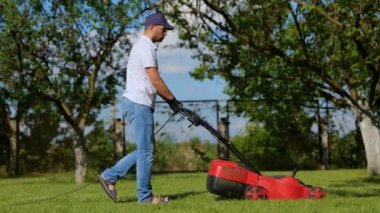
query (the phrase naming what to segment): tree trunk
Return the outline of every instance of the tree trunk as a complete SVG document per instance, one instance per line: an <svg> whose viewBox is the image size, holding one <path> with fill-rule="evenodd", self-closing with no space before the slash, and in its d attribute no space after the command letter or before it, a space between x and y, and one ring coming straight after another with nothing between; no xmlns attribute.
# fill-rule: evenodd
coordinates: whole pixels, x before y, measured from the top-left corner
<svg viewBox="0 0 380 213"><path fill-rule="evenodd" d="M10 133L9 131L10 147L10 166L9 171L10 175L14 176L19 174L19 136L18 138L19 133L19 129L18 120L16 119L10 119L9 121Z"/></svg>
<svg viewBox="0 0 380 213"><path fill-rule="evenodd" d="M77 132L74 137L74 142L75 162L75 180L77 184L80 184L85 182L85 178L87 171L88 160L87 157L87 148L86 150L85 144L84 137L80 136L79 137Z"/></svg>
<svg viewBox="0 0 380 213"><path fill-rule="evenodd" d="M379 128L375 126L372 119L368 116L364 114L362 114L359 118L359 125L360 129L363 139L363 141L366 153L367 163L367 170L369 175L380 175L380 135Z"/></svg>
<svg viewBox="0 0 380 213"><path fill-rule="evenodd" d="M228 126L228 122L226 118L221 118L221 119L218 125L219 125L219 128L218 128L222 136L228 139L229 139L229 133ZM223 143L219 142L218 145L218 153L219 159L225 160L229 160L229 151L225 145Z"/></svg>
<svg viewBox="0 0 380 213"><path fill-rule="evenodd" d="M320 159L319 157L320 166L319 164L320 169L328 169L329 167L330 162L329 143L328 119L329 113L327 106L327 101L326 104L326 114L323 118L321 115L320 104L318 100L317 102L317 106L318 106L316 114L318 122L318 131L319 151Z"/></svg>
<svg viewBox="0 0 380 213"><path fill-rule="evenodd" d="M323 169L328 169L330 160L329 157L329 147L328 128L328 124L327 117L324 117L319 119L318 129L319 129L318 133L318 137L320 145L320 168Z"/></svg>
<svg viewBox="0 0 380 213"><path fill-rule="evenodd" d="M114 122L114 160L116 160L120 159L123 153L123 127L122 120L120 119L115 119Z"/></svg>

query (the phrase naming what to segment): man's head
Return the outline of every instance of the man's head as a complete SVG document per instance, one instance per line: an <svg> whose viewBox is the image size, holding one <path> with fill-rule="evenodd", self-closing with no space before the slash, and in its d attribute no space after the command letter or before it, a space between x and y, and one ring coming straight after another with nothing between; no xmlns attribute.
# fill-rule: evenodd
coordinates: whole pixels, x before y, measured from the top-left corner
<svg viewBox="0 0 380 213"><path fill-rule="evenodd" d="M164 38L166 35L166 31L168 30L172 30L175 28L174 27L170 25L167 21L165 17L162 13L157 12L157 13L149 15L150 16L146 17L145 24L145 34L152 39L153 42L161 42Z"/></svg>
<svg viewBox="0 0 380 213"><path fill-rule="evenodd" d="M158 12L157 13L147 16L145 22L145 26L149 26L160 25L164 27L165 27L166 30L173 30L174 28L174 27L170 25L167 21L165 17L162 13Z"/></svg>

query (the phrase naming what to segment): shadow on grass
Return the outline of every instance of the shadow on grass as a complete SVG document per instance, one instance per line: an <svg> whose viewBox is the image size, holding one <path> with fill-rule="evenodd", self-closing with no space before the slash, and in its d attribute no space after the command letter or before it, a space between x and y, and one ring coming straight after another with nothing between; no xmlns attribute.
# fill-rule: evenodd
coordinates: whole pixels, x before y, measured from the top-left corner
<svg viewBox="0 0 380 213"><path fill-rule="evenodd" d="M367 197L378 197L380 193L380 177L369 177L365 178L359 178L355 180L341 181L329 185L328 193L336 195L340 197L356 197L360 198Z"/></svg>
<svg viewBox="0 0 380 213"><path fill-rule="evenodd" d="M208 192L204 191L193 191L191 192L187 192L172 194L166 195L164 196L168 196L172 201L179 199L182 199L191 196L203 194ZM129 197L120 199L118 203L122 203L137 202L137 199L134 197Z"/></svg>
<svg viewBox="0 0 380 213"><path fill-rule="evenodd" d="M362 186L366 186L376 184L380 184L380 176L378 177L374 177L360 178L353 180L343 181L339 181L339 183L330 184L330 186L339 188L343 187L354 186L358 186L358 185Z"/></svg>
<svg viewBox="0 0 380 213"><path fill-rule="evenodd" d="M214 199L217 201L242 201L246 199L242 197L243 198L232 198L219 196Z"/></svg>
<svg viewBox="0 0 380 213"><path fill-rule="evenodd" d="M380 193L380 189L372 189L368 191L363 192L353 191L355 190L334 189L330 189L329 191L328 189L328 194L334 194L340 197L355 197L359 198L372 197L378 197Z"/></svg>

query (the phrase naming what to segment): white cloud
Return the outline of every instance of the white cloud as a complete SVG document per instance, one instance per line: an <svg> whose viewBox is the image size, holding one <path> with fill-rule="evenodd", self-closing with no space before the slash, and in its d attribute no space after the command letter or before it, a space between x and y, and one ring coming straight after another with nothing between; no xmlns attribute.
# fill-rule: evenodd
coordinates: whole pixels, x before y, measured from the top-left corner
<svg viewBox="0 0 380 213"><path fill-rule="evenodd" d="M246 129L246 127L249 122L248 118L244 118L231 116L230 118L230 122L231 124L229 128L230 128L230 132L231 136L235 135L239 135L244 133Z"/></svg>
<svg viewBox="0 0 380 213"><path fill-rule="evenodd" d="M173 73L187 73L189 70L190 69L182 64L177 63L179 62L172 62L169 64L165 64L159 67L160 71L164 72ZM178 64L175 64L176 63Z"/></svg>
<svg viewBox="0 0 380 213"><path fill-rule="evenodd" d="M187 73L191 70L199 63L190 56L192 55L191 51L183 48L174 47L179 41L178 35L178 31L173 31L168 33L167 37L165 38L163 42L158 45L158 60L160 72L165 73Z"/></svg>

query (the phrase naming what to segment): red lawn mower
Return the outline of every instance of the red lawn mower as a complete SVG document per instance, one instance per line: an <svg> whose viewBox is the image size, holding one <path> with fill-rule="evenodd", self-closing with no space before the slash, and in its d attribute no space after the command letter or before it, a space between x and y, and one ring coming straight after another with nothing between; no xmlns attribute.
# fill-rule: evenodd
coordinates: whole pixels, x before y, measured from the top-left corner
<svg viewBox="0 0 380 213"><path fill-rule="evenodd" d="M178 113L183 115L195 126L201 125L224 144L229 150L233 152L243 165L240 165L234 162L222 160L212 160L208 174L207 185L207 190L212 193L224 197L231 198L255 200L278 199L303 199L307 198L314 199L320 199L326 196L326 192L320 187L315 187L308 185L306 185L296 178L295 179L296 171L295 169L291 176L266 176L261 174L243 155L230 141L223 136L196 113L186 108L181 108Z"/></svg>

